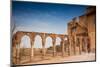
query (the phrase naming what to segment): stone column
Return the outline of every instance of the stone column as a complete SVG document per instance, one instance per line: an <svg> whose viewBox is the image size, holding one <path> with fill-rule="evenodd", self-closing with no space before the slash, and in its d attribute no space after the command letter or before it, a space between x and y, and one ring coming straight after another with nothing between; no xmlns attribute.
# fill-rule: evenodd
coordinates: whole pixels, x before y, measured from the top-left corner
<svg viewBox="0 0 100 67"><path fill-rule="evenodd" d="M72 42L71 41L71 37L69 37L69 52L71 56L72 54L72 47L71 49L72 45L71 47Z"/></svg>
<svg viewBox="0 0 100 67"><path fill-rule="evenodd" d="M77 55L77 37L75 35L75 52Z"/></svg>
<svg viewBox="0 0 100 67"><path fill-rule="evenodd" d="M80 41L79 50L79 54L83 53L82 52L82 37L80 37Z"/></svg>
<svg viewBox="0 0 100 67"><path fill-rule="evenodd" d="M85 42L85 52L87 53L88 52L87 47L87 38L86 37L84 38Z"/></svg>
<svg viewBox="0 0 100 67"><path fill-rule="evenodd" d="M64 47L65 50L65 54L67 51L67 47L68 49L67 44L67 40L65 40L64 43L65 49Z"/></svg>
<svg viewBox="0 0 100 67"><path fill-rule="evenodd" d="M62 47L62 56L66 55L65 54L64 45L64 41L63 39L61 43Z"/></svg>
<svg viewBox="0 0 100 67"><path fill-rule="evenodd" d="M42 48L43 56L43 60L45 57L45 38L43 36L42 41Z"/></svg>
<svg viewBox="0 0 100 67"><path fill-rule="evenodd" d="M31 62L33 60L34 56L34 41L35 40L31 41Z"/></svg>
<svg viewBox="0 0 100 67"><path fill-rule="evenodd" d="M76 39L74 37L73 41L74 51L74 55L76 55Z"/></svg>
<svg viewBox="0 0 100 67"><path fill-rule="evenodd" d="M90 39L91 38L87 37L87 51L88 53L92 52Z"/></svg>
<svg viewBox="0 0 100 67"><path fill-rule="evenodd" d="M53 56L56 56L56 47L55 43L56 43L55 39L52 40L53 48Z"/></svg>
<svg viewBox="0 0 100 67"><path fill-rule="evenodd" d="M70 47L69 38L67 42L68 48L68 55L70 55Z"/></svg>
<svg viewBox="0 0 100 67"><path fill-rule="evenodd" d="M20 44L18 42L17 47L17 64L21 63L20 62Z"/></svg>

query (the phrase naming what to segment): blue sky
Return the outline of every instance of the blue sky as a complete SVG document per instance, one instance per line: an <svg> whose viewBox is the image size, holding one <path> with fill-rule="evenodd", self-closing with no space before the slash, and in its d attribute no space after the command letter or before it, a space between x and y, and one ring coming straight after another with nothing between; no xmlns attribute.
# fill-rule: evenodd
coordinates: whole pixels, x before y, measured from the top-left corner
<svg viewBox="0 0 100 67"><path fill-rule="evenodd" d="M87 7L88 6L79 5L75 5L61 4L57 4L43 3L31 2L13 1L12 4L12 19L13 21L11 22L14 22L17 28L17 30L22 31L26 31L41 32L53 33L60 34L66 34L67 32L67 23L73 19L73 18L81 15L84 14L85 10ZM50 44L50 40L49 39L48 44ZM26 41L28 40L23 40Z"/></svg>
<svg viewBox="0 0 100 67"><path fill-rule="evenodd" d="M58 4L41 3L27 2L13 1L12 6L13 6L12 9L12 14L13 22L16 23L16 28L17 26L19 30L31 31L42 32L49 32L61 34L65 33L67 30L67 23L73 18L77 16L79 16L83 14L85 9L86 9L87 6L76 5Z"/></svg>

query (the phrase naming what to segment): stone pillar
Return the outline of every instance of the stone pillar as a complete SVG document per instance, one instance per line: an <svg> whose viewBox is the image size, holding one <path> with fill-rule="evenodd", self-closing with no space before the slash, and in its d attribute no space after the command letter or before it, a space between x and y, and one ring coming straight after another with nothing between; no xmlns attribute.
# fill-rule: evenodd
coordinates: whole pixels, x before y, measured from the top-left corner
<svg viewBox="0 0 100 67"><path fill-rule="evenodd" d="M67 40L65 40L64 43L65 49L64 47L65 50L65 54L68 50L67 44Z"/></svg>
<svg viewBox="0 0 100 67"><path fill-rule="evenodd" d="M34 56L34 41L35 40L31 41L31 62L33 60Z"/></svg>
<svg viewBox="0 0 100 67"><path fill-rule="evenodd" d="M45 38L43 36L42 41L42 47L43 59L45 58Z"/></svg>
<svg viewBox="0 0 100 67"><path fill-rule="evenodd" d="M73 41L74 51L74 55L76 55L76 39L74 37Z"/></svg>
<svg viewBox="0 0 100 67"><path fill-rule="evenodd" d="M69 52L71 56L72 54L72 47L71 49L72 45L71 47L72 42L71 41L71 37L69 37Z"/></svg>
<svg viewBox="0 0 100 67"><path fill-rule="evenodd" d="M87 53L91 52L90 47L90 41L88 37L86 39L86 52L89 52Z"/></svg>
<svg viewBox="0 0 100 67"><path fill-rule="evenodd" d="M77 37L75 35L75 52L77 55Z"/></svg>
<svg viewBox="0 0 100 67"><path fill-rule="evenodd" d="M61 43L62 47L62 56L66 55L65 54L65 52L64 48L65 48L64 44L64 40L62 39Z"/></svg>
<svg viewBox="0 0 100 67"><path fill-rule="evenodd" d="M69 39L67 40L68 50L68 55L70 55L70 46Z"/></svg>
<svg viewBox="0 0 100 67"><path fill-rule="evenodd" d="M20 44L18 42L17 47L17 64L21 63L20 62Z"/></svg>
<svg viewBox="0 0 100 67"><path fill-rule="evenodd" d="M55 39L52 40L53 48L53 56L56 56L56 47L55 43L56 43Z"/></svg>
<svg viewBox="0 0 100 67"><path fill-rule="evenodd" d="M79 48L79 54L83 53L82 52L82 37L80 37L80 41Z"/></svg>
<svg viewBox="0 0 100 67"><path fill-rule="evenodd" d="M82 45L84 45L83 49L84 49L86 53L87 51L87 40L85 36L84 38L84 42L83 40L84 44Z"/></svg>

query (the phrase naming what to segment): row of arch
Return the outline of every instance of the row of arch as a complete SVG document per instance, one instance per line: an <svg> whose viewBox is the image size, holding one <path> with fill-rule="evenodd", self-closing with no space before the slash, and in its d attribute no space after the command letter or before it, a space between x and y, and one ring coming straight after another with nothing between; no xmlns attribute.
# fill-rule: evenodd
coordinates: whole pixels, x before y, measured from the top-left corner
<svg viewBox="0 0 100 67"><path fill-rule="evenodd" d="M12 47L13 45L13 50L14 48L15 50L17 45L17 58L16 62L20 63L19 62L20 55L18 54L20 54L20 50L21 42L22 41L24 36L28 37L30 42L28 42L32 45L30 46L31 48L31 59L35 58L34 57L34 48L33 50L35 43L35 38L38 37L40 38L42 44L38 46L40 46L42 47L42 53L44 58L45 56L45 48L46 44L44 43L46 43L46 39L50 38L52 40L51 43L52 41L53 52L53 56L57 55L56 54L56 39L59 38L60 39L60 43L62 47L62 55L64 55L64 41L68 39L67 35L57 34L49 33L45 33L31 32L24 32L20 31L18 32L14 35L12 39L12 45L13 43ZM43 46L41 46L41 45L42 45Z"/></svg>
<svg viewBox="0 0 100 67"><path fill-rule="evenodd" d="M32 32L24 32L20 31L18 32L14 35L12 41L13 39L13 42L19 43L21 41L22 37L26 35L27 36L30 38L30 41L34 41L36 36L40 36L42 40L43 39L44 40L49 37L53 40L57 39L55 38L58 37L62 40L67 39L69 37L67 35L57 34L50 33L48 34L49 33L44 33ZM13 46L16 44L12 43L15 44Z"/></svg>
<svg viewBox="0 0 100 67"><path fill-rule="evenodd" d="M31 48L30 37L26 35L24 35L21 39L21 46L19 47L24 48ZM38 35L36 35L35 38L34 44L34 48L42 48L42 38ZM49 35L46 39L45 44L46 49L47 48L51 46L52 46L52 39ZM60 45L61 39L58 37L56 37L56 45ZM64 39L67 40L67 38ZM49 45L48 46L48 44L49 44Z"/></svg>

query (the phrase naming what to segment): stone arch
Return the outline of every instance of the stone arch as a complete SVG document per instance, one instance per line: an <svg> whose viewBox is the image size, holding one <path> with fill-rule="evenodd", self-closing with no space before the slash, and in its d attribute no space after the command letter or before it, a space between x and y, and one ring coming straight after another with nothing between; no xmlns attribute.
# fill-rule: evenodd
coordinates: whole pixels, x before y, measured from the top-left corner
<svg viewBox="0 0 100 67"><path fill-rule="evenodd" d="M21 39L20 47L23 48L31 48L31 40L29 36L27 35L23 35Z"/></svg>
<svg viewBox="0 0 100 67"><path fill-rule="evenodd" d="M17 44L18 42L20 45L21 39L22 37L26 35L30 38L31 41L31 33L27 32L23 32L19 31L16 33Z"/></svg>
<svg viewBox="0 0 100 67"><path fill-rule="evenodd" d="M53 45L52 42L53 38L52 40L52 37L48 36L46 38L45 45L46 49L47 48ZM49 41L48 42L48 40L49 40ZM48 46L48 44L49 44L49 45Z"/></svg>
<svg viewBox="0 0 100 67"><path fill-rule="evenodd" d="M64 36L64 42L65 50L67 46L68 47L69 46L68 43L68 37L66 36Z"/></svg>
<svg viewBox="0 0 100 67"><path fill-rule="evenodd" d="M36 34L34 38L34 56L42 55L42 37L38 34Z"/></svg>
<svg viewBox="0 0 100 67"><path fill-rule="evenodd" d="M68 40L68 38L66 37L64 37L64 40Z"/></svg>
<svg viewBox="0 0 100 67"><path fill-rule="evenodd" d="M60 45L61 39L60 37L56 37L56 45Z"/></svg>
<svg viewBox="0 0 100 67"><path fill-rule="evenodd" d="M56 49L57 55L60 55L62 50L61 43L62 39L61 38L57 36L56 38L56 42L55 46L56 44Z"/></svg>
<svg viewBox="0 0 100 67"><path fill-rule="evenodd" d="M64 36L64 40L63 38L64 42L64 51L67 53L69 53L69 49L68 38L67 36Z"/></svg>
<svg viewBox="0 0 100 67"><path fill-rule="evenodd" d="M45 46L46 50L45 51L46 55L50 55L51 56L53 52L53 42L52 44L53 40L52 37L48 36L47 35L45 42Z"/></svg>
<svg viewBox="0 0 100 67"><path fill-rule="evenodd" d="M25 34L26 35L22 36L20 44L20 60L23 62L21 63L29 61L30 59L31 52L30 54L31 48L30 50L31 46L31 40L29 36ZM30 58L26 61L24 61L24 60L28 59L26 58ZM23 58L24 58L24 59L23 60Z"/></svg>
<svg viewBox="0 0 100 67"><path fill-rule="evenodd" d="M42 48L42 37L41 36L37 34L36 36L35 34L34 41L34 47L37 48Z"/></svg>

